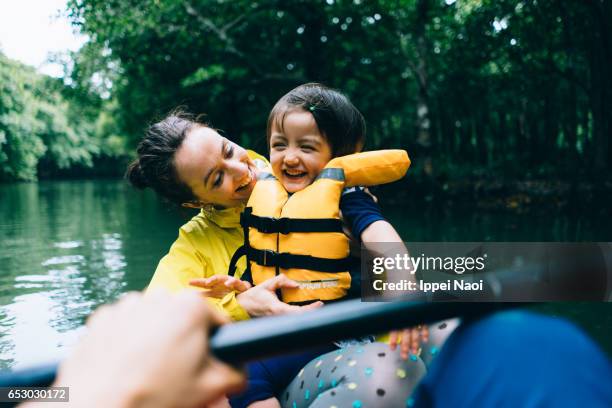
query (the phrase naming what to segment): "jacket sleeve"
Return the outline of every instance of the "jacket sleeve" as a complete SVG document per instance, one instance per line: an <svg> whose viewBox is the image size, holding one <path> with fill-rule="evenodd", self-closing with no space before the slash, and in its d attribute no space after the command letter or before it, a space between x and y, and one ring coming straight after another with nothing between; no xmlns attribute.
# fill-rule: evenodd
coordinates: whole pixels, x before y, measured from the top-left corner
<svg viewBox="0 0 612 408"><path fill-rule="evenodd" d="M202 278L212 276L208 271L206 259L198 252L191 242L187 233L181 229L178 237L171 247L168 253L160 261L153 277L147 288L147 292L158 287L174 293L189 288L196 290L198 289L188 285L190 280L196 278ZM213 307L227 316L234 321L249 319L249 315L239 303L236 298L235 292L231 292L221 299L211 298L206 298Z"/></svg>

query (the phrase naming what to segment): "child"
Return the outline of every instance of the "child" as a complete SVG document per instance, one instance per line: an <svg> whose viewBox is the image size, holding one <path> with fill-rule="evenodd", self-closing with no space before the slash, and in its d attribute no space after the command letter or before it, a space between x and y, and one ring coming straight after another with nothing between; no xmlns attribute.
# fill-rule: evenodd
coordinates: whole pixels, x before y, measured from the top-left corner
<svg viewBox="0 0 612 408"><path fill-rule="evenodd" d="M365 135L365 122L362 115L344 95L323 85L311 83L297 87L281 98L273 108L268 118L267 133L272 171L286 192L292 194L302 191L315 182L332 158L353 154L361 150ZM278 407L279 402L274 398L297 373L302 366L321 352L317 352L277 358L255 363L249 366L249 388L245 394L232 399L232 406L247 406L256 401L257 406ZM344 220L349 226L353 235L360 238L366 247L368 242L403 242L396 231L382 216L376 203L361 187L345 190L342 194L339 205ZM249 203L261 199L263 207L274 207L277 199L285 199L286 195L279 198L265 190L259 199L255 189ZM412 332L406 332L402 342L402 353L407 358L408 350L417 336ZM307 235L305 242L314 242L314 246L322 246L320 240ZM350 267L351 271L359 271L360 266L358 262ZM315 286L316 280L308 280L308 288ZM359 272L354 277L348 281L359 282ZM294 288L293 292L303 292L309 289ZM275 232L266 226L266 232ZM278 238L274 237L268 242L275 242ZM317 293L326 294L325 289ZM263 217L256 217L258 222ZM335 280L343 281L341 277Z"/></svg>
<svg viewBox="0 0 612 408"><path fill-rule="evenodd" d="M283 288L282 300L288 303L303 304L317 300L332 301L345 297L352 282L359 282L359 272L352 280L349 273L351 269L348 240L343 233L339 215L339 208L342 201L342 210L352 232L366 243L383 241L402 242L395 230L383 219L373 201L362 191L355 189L342 200L341 195L345 186L363 184L372 185L395 181L404 175L410 163L406 151L394 150L347 155L361 149L365 127L362 117L353 105L340 93L317 84L307 84L295 89L280 100L272 111L268 134L272 171L262 172L251 195L241 222L249 231L243 251L249 259L253 283L261 284L281 272L300 284L299 288Z"/></svg>

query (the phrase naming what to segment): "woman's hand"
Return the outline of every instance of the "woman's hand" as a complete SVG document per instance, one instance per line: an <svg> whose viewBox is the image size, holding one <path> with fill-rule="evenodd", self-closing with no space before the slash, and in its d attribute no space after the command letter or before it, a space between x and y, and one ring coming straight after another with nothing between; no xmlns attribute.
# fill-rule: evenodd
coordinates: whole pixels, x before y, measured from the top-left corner
<svg viewBox="0 0 612 408"><path fill-rule="evenodd" d="M248 282L226 275L215 275L208 278L199 278L190 280L189 285L206 289L200 292L207 297L218 298L222 298L230 292L234 292L241 293L251 288L253 286Z"/></svg>
<svg viewBox="0 0 612 408"><path fill-rule="evenodd" d="M391 350L395 350L399 342L400 345L400 354L402 359L407 360L409 353L413 354L417 354L421 345L427 342L429 338L429 331L427 325L421 325L413 328L404 329L390 332L389 342Z"/></svg>
<svg viewBox="0 0 612 408"><path fill-rule="evenodd" d="M289 305L279 300L276 294L276 289L287 288L295 288L299 285L294 281L288 278L284 274L280 274L238 295L237 299L240 304L247 312L252 317L276 315L306 311L314 309L323 306L323 302L318 301L304 306L299 306Z"/></svg>
<svg viewBox="0 0 612 408"><path fill-rule="evenodd" d="M132 407L201 407L220 398L223 394L236 391L244 385L244 377L241 373L215 359L208 353L208 329L226 322L225 318L210 308L200 295L188 291L174 296L164 292L153 292L146 295L131 293L112 306L101 306L88 320L88 330L71 354L60 366L54 386L70 386L70 406L107 407L111 406Z"/></svg>

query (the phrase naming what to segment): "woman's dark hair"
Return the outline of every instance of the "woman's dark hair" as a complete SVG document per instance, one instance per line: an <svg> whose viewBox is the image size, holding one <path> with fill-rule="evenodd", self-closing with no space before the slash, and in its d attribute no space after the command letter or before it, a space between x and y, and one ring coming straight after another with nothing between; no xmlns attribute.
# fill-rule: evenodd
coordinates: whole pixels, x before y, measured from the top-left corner
<svg viewBox="0 0 612 408"><path fill-rule="evenodd" d="M331 146L332 156L336 157L354 153L362 150L366 132L366 125L363 116L344 94L318 83L308 83L299 86L286 94L276 103L269 115L267 123L267 140L269 145L273 124L283 132L283 123L286 115L297 108L312 113L319 130Z"/></svg>
<svg viewBox="0 0 612 408"><path fill-rule="evenodd" d="M199 121L192 115L181 111L174 111L162 120L148 127L143 138L137 147L138 158L129 164L125 177L134 187L141 189L149 187L171 202L179 204L195 200L193 193L189 187L179 179L175 166L175 154L182 144L188 131L197 126L207 126Z"/></svg>

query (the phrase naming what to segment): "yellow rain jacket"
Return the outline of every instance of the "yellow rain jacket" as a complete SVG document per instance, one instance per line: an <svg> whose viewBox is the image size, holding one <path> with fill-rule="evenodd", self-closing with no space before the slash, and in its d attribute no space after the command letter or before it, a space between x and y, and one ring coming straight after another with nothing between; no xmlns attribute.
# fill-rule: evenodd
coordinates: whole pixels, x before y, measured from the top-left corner
<svg viewBox="0 0 612 408"><path fill-rule="evenodd" d="M196 289L188 284L190 280L196 278L206 278L214 275L227 273L230 260L235 251L243 244L243 233L240 223L240 214L245 207L241 206L222 210L202 211L180 228L178 237L171 247L168 253L160 261L153 277L147 289L162 288L172 292L177 292L186 288ZM234 321L248 319L250 315L240 306L233 291L221 299L207 298L213 306L227 315ZM245 268L245 261L241 260L237 265L236 272L237 277L241 276ZM267 165L267 160L254 152L248 150L249 158L263 160Z"/></svg>

